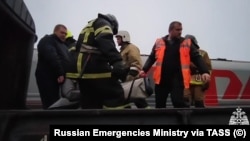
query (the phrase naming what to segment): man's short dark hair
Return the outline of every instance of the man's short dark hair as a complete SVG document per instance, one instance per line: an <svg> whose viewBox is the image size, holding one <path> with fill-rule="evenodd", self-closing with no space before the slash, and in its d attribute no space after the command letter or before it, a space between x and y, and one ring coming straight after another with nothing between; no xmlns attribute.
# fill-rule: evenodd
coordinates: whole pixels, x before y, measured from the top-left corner
<svg viewBox="0 0 250 141"><path fill-rule="evenodd" d="M174 21L170 23L169 28L169 32L170 30L171 32L172 28L173 30L176 24L181 25L182 25L182 23L178 21Z"/></svg>
<svg viewBox="0 0 250 141"><path fill-rule="evenodd" d="M52 32L55 32L61 28L62 27L66 29L67 30L66 26L62 24L58 24L54 27L54 31Z"/></svg>

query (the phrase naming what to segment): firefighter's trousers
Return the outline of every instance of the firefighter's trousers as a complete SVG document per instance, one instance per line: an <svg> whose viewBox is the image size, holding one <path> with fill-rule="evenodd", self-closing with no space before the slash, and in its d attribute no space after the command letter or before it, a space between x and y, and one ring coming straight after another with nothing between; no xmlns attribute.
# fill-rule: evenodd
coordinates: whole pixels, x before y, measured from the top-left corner
<svg viewBox="0 0 250 141"><path fill-rule="evenodd" d="M125 108L127 103L126 103L123 89L119 81L113 78L100 78L96 79L80 79L79 81L79 85L81 93L81 108L86 109L101 109L105 107L108 108L114 108L121 109Z"/></svg>

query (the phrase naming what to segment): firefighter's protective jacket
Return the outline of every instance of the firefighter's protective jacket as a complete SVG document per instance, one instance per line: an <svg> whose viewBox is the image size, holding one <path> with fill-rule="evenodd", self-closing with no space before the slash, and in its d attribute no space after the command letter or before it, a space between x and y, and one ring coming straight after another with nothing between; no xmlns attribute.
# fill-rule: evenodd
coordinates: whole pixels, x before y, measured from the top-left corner
<svg viewBox="0 0 250 141"><path fill-rule="evenodd" d="M189 83L196 85L202 85L204 84L202 80L201 82L201 74L197 67L197 66L192 63L191 62L190 70L191 68L191 73L192 77L191 78L191 82ZM209 70L209 71L211 75L212 70L212 66L211 61L208 54L205 50L199 49L198 48L199 53L202 57L202 58Z"/></svg>
<svg viewBox="0 0 250 141"><path fill-rule="evenodd" d="M108 18L102 15L98 15L98 18L95 19L90 21L89 22L82 30L79 36L76 46L76 50L80 52L81 52L78 57L77 62L77 71L78 76L74 76L79 78L79 74L82 79L90 79L103 78L107 78L111 77L111 69L110 65L114 63L122 60L121 56L119 52L116 48L113 38L113 32L111 28L112 26L108 20Z"/></svg>
<svg viewBox="0 0 250 141"><path fill-rule="evenodd" d="M120 49L121 57L122 55L123 61L124 63L126 68L129 68L129 70L135 70L139 72L142 68L142 61L140 55L140 51L138 47L131 43L123 43L123 44Z"/></svg>
<svg viewBox="0 0 250 141"><path fill-rule="evenodd" d="M79 57L80 61L82 58L82 53L76 51L76 40L72 37L68 38L67 38L65 42L66 46L67 44L69 54L71 58L71 64L69 68L68 68L66 73L66 77L71 79L75 79L79 78L80 73L80 69L78 72L77 67L78 69L77 61ZM81 65L78 66L81 67Z"/></svg>

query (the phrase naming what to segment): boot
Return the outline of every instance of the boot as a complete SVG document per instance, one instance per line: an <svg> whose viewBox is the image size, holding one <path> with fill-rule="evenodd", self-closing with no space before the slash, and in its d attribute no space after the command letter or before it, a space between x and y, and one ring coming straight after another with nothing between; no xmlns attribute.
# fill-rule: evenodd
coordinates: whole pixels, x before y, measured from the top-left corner
<svg viewBox="0 0 250 141"><path fill-rule="evenodd" d="M190 102L190 98L186 97L185 96L183 100L184 104L184 108L189 108L191 104Z"/></svg>

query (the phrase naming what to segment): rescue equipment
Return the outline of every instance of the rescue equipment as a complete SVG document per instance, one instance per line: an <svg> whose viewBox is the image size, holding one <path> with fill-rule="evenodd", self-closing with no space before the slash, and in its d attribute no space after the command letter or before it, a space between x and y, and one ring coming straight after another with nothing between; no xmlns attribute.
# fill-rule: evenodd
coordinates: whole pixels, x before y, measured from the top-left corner
<svg viewBox="0 0 250 141"><path fill-rule="evenodd" d="M142 98L146 98L152 95L153 93L153 89L150 83L150 79L147 77L143 77L145 78L138 78L134 79L131 81L127 81L123 83L122 82L122 86L124 90L124 95L127 100L131 99Z"/></svg>

